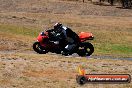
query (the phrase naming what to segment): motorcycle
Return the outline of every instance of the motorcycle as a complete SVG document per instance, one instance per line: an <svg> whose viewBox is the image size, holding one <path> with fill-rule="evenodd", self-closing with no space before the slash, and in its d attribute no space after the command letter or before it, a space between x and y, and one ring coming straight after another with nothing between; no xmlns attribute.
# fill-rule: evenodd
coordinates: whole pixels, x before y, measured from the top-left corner
<svg viewBox="0 0 132 88"><path fill-rule="evenodd" d="M41 54L45 54L49 52L60 54L62 53L60 52L64 50L64 48L62 48L62 46L61 47L58 41L57 41L52 41L52 39L53 37L54 40L56 40L54 39L58 37L52 33L51 32L50 36L48 32L42 32L38 35L37 40L37 41L33 43L33 50L38 53ZM88 32L81 32L78 34L79 38L79 42L77 46L74 50L73 49L71 53L70 51L70 55L73 55L71 54L76 53L80 56L89 56L94 52L94 48L92 44L87 41L88 40L93 40L94 38L92 33ZM62 45L67 45L66 44L65 41ZM51 35L52 37L51 39ZM65 56L67 56L66 54Z"/></svg>

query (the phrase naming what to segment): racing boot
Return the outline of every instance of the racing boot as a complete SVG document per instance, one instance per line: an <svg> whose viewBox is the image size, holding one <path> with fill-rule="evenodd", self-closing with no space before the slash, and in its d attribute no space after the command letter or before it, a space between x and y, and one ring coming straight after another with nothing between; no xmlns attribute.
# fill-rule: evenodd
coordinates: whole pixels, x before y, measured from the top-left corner
<svg viewBox="0 0 132 88"><path fill-rule="evenodd" d="M62 52L62 56L63 55L67 56L72 54L74 49L76 46L75 44L68 44Z"/></svg>

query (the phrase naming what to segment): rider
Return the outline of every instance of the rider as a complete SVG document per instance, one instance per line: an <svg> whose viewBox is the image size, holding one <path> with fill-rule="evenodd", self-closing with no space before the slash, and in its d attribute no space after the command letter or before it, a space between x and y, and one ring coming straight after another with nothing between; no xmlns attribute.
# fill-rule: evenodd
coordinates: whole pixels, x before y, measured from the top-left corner
<svg viewBox="0 0 132 88"><path fill-rule="evenodd" d="M62 52L63 55L66 55L71 54L69 53L73 51L75 47L77 47L79 40L79 39L78 35L69 28L64 26L60 23L56 23L54 26L54 29L49 30L46 32L54 32L58 37L59 35L59 40L57 40L61 43L59 43L61 47L62 46L63 48L64 42L67 42L67 44L68 45L64 46L64 50Z"/></svg>

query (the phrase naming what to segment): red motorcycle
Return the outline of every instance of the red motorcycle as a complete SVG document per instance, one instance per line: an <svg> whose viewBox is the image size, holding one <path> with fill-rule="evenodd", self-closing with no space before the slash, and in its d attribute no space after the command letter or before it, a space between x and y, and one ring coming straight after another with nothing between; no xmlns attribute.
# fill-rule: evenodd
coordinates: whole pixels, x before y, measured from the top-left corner
<svg viewBox="0 0 132 88"><path fill-rule="evenodd" d="M45 54L49 52L60 54L61 54L61 50L62 52L64 48L61 47L57 41L56 42L51 40L51 36L50 34L50 38L48 32L41 32L37 38L37 40L38 41L34 42L33 47L34 51L35 51L40 54ZM79 39L79 44L77 46L79 47L75 47L75 48L71 53L70 51L70 55L74 53L76 53L80 56L89 56L94 52L94 48L92 44L87 41L88 40L93 40L94 38L92 33L86 32L81 32L80 34L79 32L79 36L78 34L80 41ZM63 43L63 45L66 45L66 43ZM54 36L54 33L51 35Z"/></svg>

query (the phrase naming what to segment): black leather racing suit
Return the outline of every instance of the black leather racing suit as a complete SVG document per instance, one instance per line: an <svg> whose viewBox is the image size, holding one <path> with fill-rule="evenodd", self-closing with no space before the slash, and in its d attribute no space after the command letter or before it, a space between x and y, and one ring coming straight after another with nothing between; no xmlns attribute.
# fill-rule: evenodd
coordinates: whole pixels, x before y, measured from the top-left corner
<svg viewBox="0 0 132 88"><path fill-rule="evenodd" d="M56 38L52 38L54 39L50 38L52 39L50 40L59 41L60 46L63 47L64 51L63 50L63 54L71 54L69 53L73 51L76 46L77 48L78 42L79 44L79 39L78 35L69 28L64 26L62 26L62 27L56 30L57 29L52 29L47 31L49 34L49 36L51 32L54 33L55 33Z"/></svg>

